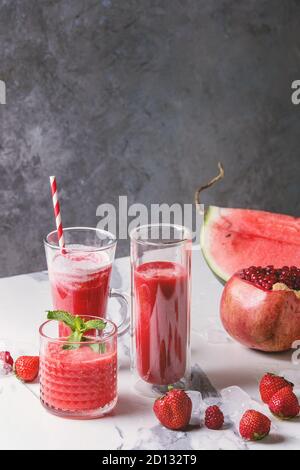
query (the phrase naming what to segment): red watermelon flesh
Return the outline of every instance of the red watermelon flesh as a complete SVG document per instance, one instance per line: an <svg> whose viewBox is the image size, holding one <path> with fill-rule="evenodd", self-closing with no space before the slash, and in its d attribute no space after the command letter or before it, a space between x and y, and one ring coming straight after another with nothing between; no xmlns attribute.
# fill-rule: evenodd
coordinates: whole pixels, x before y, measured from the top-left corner
<svg viewBox="0 0 300 470"><path fill-rule="evenodd" d="M222 281L226 281L237 271L251 265L261 266L274 265L281 267L294 265L300 267L300 218L270 212L241 209L220 208L215 206L210 206L206 212L201 235L201 245L204 256L210 268Z"/></svg>

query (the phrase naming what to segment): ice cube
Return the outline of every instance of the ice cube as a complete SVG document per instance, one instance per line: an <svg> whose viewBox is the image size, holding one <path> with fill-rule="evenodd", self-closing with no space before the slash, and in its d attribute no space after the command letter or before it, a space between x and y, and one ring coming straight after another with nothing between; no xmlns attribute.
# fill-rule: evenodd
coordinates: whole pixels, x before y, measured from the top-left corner
<svg viewBox="0 0 300 470"><path fill-rule="evenodd" d="M195 425L199 424L203 421L206 409L210 406L216 405L220 406L221 402L221 397L210 396L203 398L200 392L191 390L186 392L192 400L192 414L190 424Z"/></svg>
<svg viewBox="0 0 300 470"><path fill-rule="evenodd" d="M244 390L237 386L232 386L221 390L222 406L223 413L227 416L234 422L240 419L242 415L246 410L251 408L252 400L250 396Z"/></svg>
<svg viewBox="0 0 300 470"><path fill-rule="evenodd" d="M205 406L205 404L202 398L202 396L200 392L191 390L192 391L187 391L187 393L190 398L192 402L192 415L196 415L200 416L201 411L202 411Z"/></svg>
<svg viewBox="0 0 300 470"><path fill-rule="evenodd" d="M211 396L204 398L204 402L206 406L206 408L210 406L221 406L222 402L221 397Z"/></svg>
<svg viewBox="0 0 300 470"><path fill-rule="evenodd" d="M221 408L225 416L229 418L237 426L243 414L249 409L253 409L265 414L265 408L257 401L252 399L246 391L237 386L232 386L221 390L221 394L222 402Z"/></svg>

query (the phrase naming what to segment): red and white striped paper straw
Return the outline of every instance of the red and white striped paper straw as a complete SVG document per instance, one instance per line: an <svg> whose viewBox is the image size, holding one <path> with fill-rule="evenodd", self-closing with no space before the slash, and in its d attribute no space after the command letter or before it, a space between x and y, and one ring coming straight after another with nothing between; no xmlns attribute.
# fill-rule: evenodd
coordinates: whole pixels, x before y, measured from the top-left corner
<svg viewBox="0 0 300 470"><path fill-rule="evenodd" d="M58 199L58 193L57 188L56 177L54 176L50 176L50 183L51 187L52 199L57 230L59 247L61 248L62 253L65 253L65 244L63 230L62 222L61 217L59 200Z"/></svg>

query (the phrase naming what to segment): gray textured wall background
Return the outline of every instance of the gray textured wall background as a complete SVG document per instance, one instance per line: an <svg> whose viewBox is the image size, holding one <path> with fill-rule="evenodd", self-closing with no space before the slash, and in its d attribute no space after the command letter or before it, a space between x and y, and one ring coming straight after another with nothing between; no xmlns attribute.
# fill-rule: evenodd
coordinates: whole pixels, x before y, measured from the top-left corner
<svg viewBox="0 0 300 470"><path fill-rule="evenodd" d="M260 208L299 215L300 204L299 177L299 128L300 108L291 104L291 81L300 79L299 56L300 1L294 0L160 0L34 0L0 0L0 78L7 83L7 104L0 107L0 276L42 269L45 265L42 243L43 235L54 227L48 180L50 174L58 175L64 224L97 225L96 208L102 202L116 203L119 194L127 194L130 202L192 202L195 186L213 176L218 159L223 161L227 171L226 180L205 196L207 201L222 205ZM125 242L119 246L118 255L129 253Z"/></svg>

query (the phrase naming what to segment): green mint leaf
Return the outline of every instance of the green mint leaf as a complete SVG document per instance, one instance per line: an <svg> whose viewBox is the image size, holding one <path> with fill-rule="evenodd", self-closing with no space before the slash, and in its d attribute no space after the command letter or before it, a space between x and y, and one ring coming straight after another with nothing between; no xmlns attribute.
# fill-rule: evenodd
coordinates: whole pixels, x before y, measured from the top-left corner
<svg viewBox="0 0 300 470"><path fill-rule="evenodd" d="M106 345L103 343L92 343L94 344L90 344L89 346L94 352L99 353L103 353L101 354L105 353L106 349Z"/></svg>
<svg viewBox="0 0 300 470"><path fill-rule="evenodd" d="M64 350L74 350L79 348L79 345L71 344L67 344L67 343L63 345L62 348Z"/></svg>
<svg viewBox="0 0 300 470"><path fill-rule="evenodd" d="M105 321L98 319L100 320L90 320L85 322L84 325L84 331L91 330L89 329L94 329L103 330L106 326L106 322L103 322Z"/></svg>
<svg viewBox="0 0 300 470"><path fill-rule="evenodd" d="M74 331L76 328L75 319L76 317L65 311L57 310L53 311L47 311L47 319L60 321L64 323L68 326Z"/></svg>
<svg viewBox="0 0 300 470"><path fill-rule="evenodd" d="M76 316L74 321L75 325L75 329L78 331L83 332L85 331L85 324L84 320L80 317Z"/></svg>
<svg viewBox="0 0 300 470"><path fill-rule="evenodd" d="M71 350L78 349L80 346L79 342L90 341L90 339L83 336L84 332L88 331L93 329L102 330L106 327L106 322L100 319L85 321L79 316L74 316L65 311L57 310L55 311L47 311L47 318L50 320L56 320L62 322L72 329L72 334L68 337L67 342L63 345L62 349L67 350ZM89 345L94 352L101 353L105 353L106 348L105 344L101 343L94 343Z"/></svg>
<svg viewBox="0 0 300 470"><path fill-rule="evenodd" d="M100 347L100 345L96 343L91 344L89 345L90 349L96 353L99 353L100 351L99 345Z"/></svg>
<svg viewBox="0 0 300 470"><path fill-rule="evenodd" d="M74 342L77 343L82 342L80 341L84 340L82 336L84 334L78 331L74 331L68 338L68 343L67 343L63 345L63 349L68 350L78 349L80 346L80 344L74 344ZM68 344L69 343L71 344Z"/></svg>

